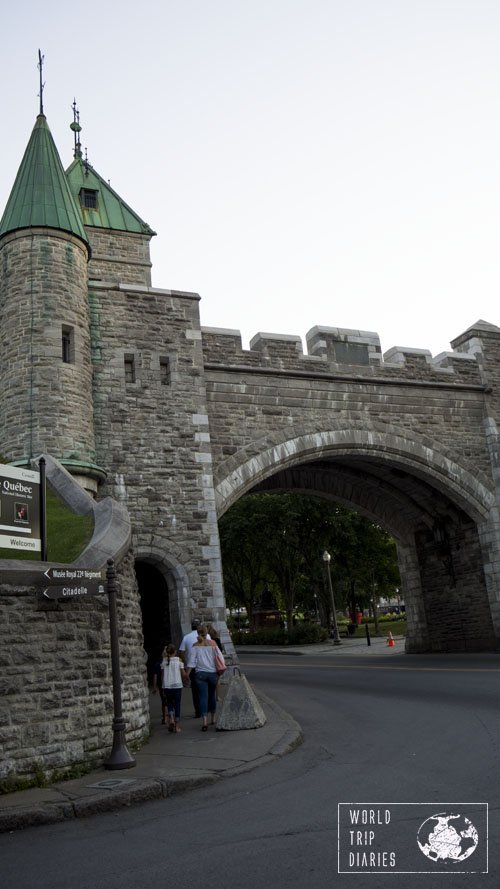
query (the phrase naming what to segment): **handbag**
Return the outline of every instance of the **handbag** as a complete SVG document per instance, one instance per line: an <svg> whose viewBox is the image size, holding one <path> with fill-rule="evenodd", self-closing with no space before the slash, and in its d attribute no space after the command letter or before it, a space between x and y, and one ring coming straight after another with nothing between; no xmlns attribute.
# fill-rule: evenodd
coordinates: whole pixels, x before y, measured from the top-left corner
<svg viewBox="0 0 500 889"><path fill-rule="evenodd" d="M217 646L215 646L214 653L214 663L216 671L220 676L225 672L226 668L226 664L224 658L222 654Z"/></svg>

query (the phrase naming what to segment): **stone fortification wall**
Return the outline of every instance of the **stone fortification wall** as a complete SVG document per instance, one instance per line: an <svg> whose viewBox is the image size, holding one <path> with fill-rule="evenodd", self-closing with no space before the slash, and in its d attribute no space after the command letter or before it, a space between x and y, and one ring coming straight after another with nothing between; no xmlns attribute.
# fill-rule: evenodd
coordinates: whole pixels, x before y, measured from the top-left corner
<svg viewBox="0 0 500 889"><path fill-rule="evenodd" d="M0 781L19 775L32 775L38 767L50 776L54 770L63 771L80 764L100 763L109 754L113 738L113 706L108 595L90 596L83 601L71 599L53 600L42 596L46 583L43 572L49 567L104 569L109 558L114 558L117 575L117 604L122 685L123 713L127 728L127 743L133 745L145 740L149 727L149 706L144 656L140 606L130 545L130 523L126 510L109 498L96 502L86 494L63 467L46 454L47 479L70 508L80 514L93 514L94 530L90 543L71 566L16 559L14 550L10 559L0 561L0 749Z"/></svg>
<svg viewBox="0 0 500 889"><path fill-rule="evenodd" d="M257 334L248 350L242 350L239 332L203 328L203 349L217 504L221 514L246 491L300 489L328 495L382 523L397 538L408 619L407 647L409 651L492 650L500 637L499 581L500 573L500 521L498 515L499 442L497 420L500 403L500 329L483 323L454 342L455 351L433 358L429 352L416 349L391 349L382 356L377 334L333 328L315 328L307 334L308 354L304 355L299 337Z"/></svg>
<svg viewBox="0 0 500 889"><path fill-rule="evenodd" d="M249 350L242 350L240 331L234 330L202 327L204 360L206 365L232 365L254 369L263 368L328 375L342 373L354 377L365 377L369 380L418 380L427 379L438 383L446 381L452 374L454 381L469 384L482 382L476 356L465 351L445 352L433 358L431 352L424 349L393 347L382 355L378 333L316 326L306 334L307 354L303 353L301 337L267 333L257 333L251 340Z"/></svg>
<svg viewBox="0 0 500 889"><path fill-rule="evenodd" d="M482 428L490 459L491 473L496 502L496 508L492 510L488 529L484 536L485 547L489 547L488 558L484 560L484 569L487 580L493 592L490 596L491 609L499 627L500 625L500 444L499 422L500 414L500 329L481 320L466 332L452 342L453 348L465 352L475 357L481 370L481 374L485 387L485 404Z"/></svg>
<svg viewBox="0 0 500 889"><path fill-rule="evenodd" d="M445 353L434 359L426 350L395 348L382 355L377 334L315 327L306 335L310 353L304 355L299 337L259 334L251 340L251 350L242 350L240 332L202 328L211 436L216 481L220 480L232 465L229 459L239 452L249 457L260 454L266 436L277 442L307 431L349 428L387 430L387 433L426 436L428 441L438 441L441 452L451 451L460 457L471 472L481 470L490 478L491 464L483 427L485 385L480 366L474 354L458 352Z"/></svg>
<svg viewBox="0 0 500 889"><path fill-rule="evenodd" d="M483 559L475 527L463 523L459 535L452 541L453 561L456 582L450 585L449 579L430 532L421 530L416 534L422 587L421 599L426 615L426 627L429 649L437 651L456 650L494 650L496 645L491 609L486 589L484 575L476 570Z"/></svg>
<svg viewBox="0 0 500 889"><path fill-rule="evenodd" d="M0 255L0 359L2 371L2 384L0 388L0 452L11 460L25 458L41 452L48 452L59 458L93 462L95 457L92 399L92 373L90 355L89 314L86 285L87 251L83 243L69 234L42 229L13 232L2 239ZM62 359L63 326L71 339L71 360L66 364Z"/></svg>
<svg viewBox="0 0 500 889"><path fill-rule="evenodd" d="M93 351L95 372L95 411L98 458L107 469L108 479L103 491L125 501L132 520L134 550L139 557L176 571L190 581L171 593L177 604L171 613L173 638L181 638L183 629L189 628L192 613L211 614L215 621L226 621L212 475L212 462L202 358L198 305L199 297L195 294L126 285L102 285L91 285Z"/></svg>
<svg viewBox="0 0 500 889"><path fill-rule="evenodd" d="M2 619L0 623L0 744L3 753L0 763L0 781L17 774L33 775L38 763L47 774L82 763L88 764L101 762L110 749L113 738L112 726L113 708L108 609L107 596L96 596L84 602L44 600L40 589L3 584L0 588ZM128 579L133 576L133 564L128 558L117 570L119 584L118 607L122 677L123 711L127 726L127 744L133 745L145 739L149 728L145 667L142 657L141 619L136 587Z"/></svg>
<svg viewBox="0 0 500 889"><path fill-rule="evenodd" d="M147 287L151 287L151 265L149 245L151 236L96 228L86 227L86 231L91 248L91 257L88 270L89 279L116 283L120 282L136 284Z"/></svg>
<svg viewBox="0 0 500 889"><path fill-rule="evenodd" d="M474 359L479 369L481 380L485 388L485 417L484 430L488 440L493 466L497 466L499 458L498 443L498 430L497 426L500 415L500 329L484 322L479 322L451 343L453 348L457 350L456 354L466 354L469 358Z"/></svg>

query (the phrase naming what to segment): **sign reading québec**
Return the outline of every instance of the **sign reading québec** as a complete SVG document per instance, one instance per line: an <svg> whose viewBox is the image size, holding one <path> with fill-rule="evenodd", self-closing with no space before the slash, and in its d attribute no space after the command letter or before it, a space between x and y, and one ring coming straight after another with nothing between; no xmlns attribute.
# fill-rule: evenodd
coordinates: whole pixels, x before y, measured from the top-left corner
<svg viewBox="0 0 500 889"><path fill-rule="evenodd" d="M9 549L22 550L41 551L40 524L40 472L23 467L0 464L0 547Z"/></svg>

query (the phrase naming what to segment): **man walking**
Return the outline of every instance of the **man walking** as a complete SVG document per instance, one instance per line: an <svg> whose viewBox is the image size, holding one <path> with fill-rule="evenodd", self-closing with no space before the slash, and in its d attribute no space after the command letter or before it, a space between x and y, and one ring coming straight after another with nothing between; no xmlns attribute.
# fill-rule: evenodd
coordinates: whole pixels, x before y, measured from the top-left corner
<svg viewBox="0 0 500 889"><path fill-rule="evenodd" d="M185 635L182 640L178 650L178 653L185 665L188 661L192 647L198 640L198 631L200 627L200 622L193 620L191 624L191 632ZM198 690L196 684L193 673L191 680L191 687L193 704L196 718L200 717ZM210 640L210 635L206 637Z"/></svg>

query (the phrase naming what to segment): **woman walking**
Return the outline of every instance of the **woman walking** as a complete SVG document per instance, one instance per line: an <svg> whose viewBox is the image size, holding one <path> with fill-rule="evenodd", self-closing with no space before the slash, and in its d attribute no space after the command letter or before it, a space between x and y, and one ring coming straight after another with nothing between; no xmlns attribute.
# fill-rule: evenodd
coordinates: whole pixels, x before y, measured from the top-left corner
<svg viewBox="0 0 500 889"><path fill-rule="evenodd" d="M199 693L200 713L202 720L202 731L206 732L208 728L208 713L211 714L211 725L215 725L216 699L216 690L219 677L215 663L215 657L218 650L214 642L207 639L207 626L201 626L198 632L198 641L193 645L187 661L186 669L189 676L194 670L194 679Z"/></svg>
<svg viewBox="0 0 500 889"><path fill-rule="evenodd" d="M213 640L223 656L224 650L222 644L219 633L212 624L208 623L207 628L208 637L206 638ZM220 692L220 675L218 676L219 681L216 688L216 700L218 703L221 699Z"/></svg>

